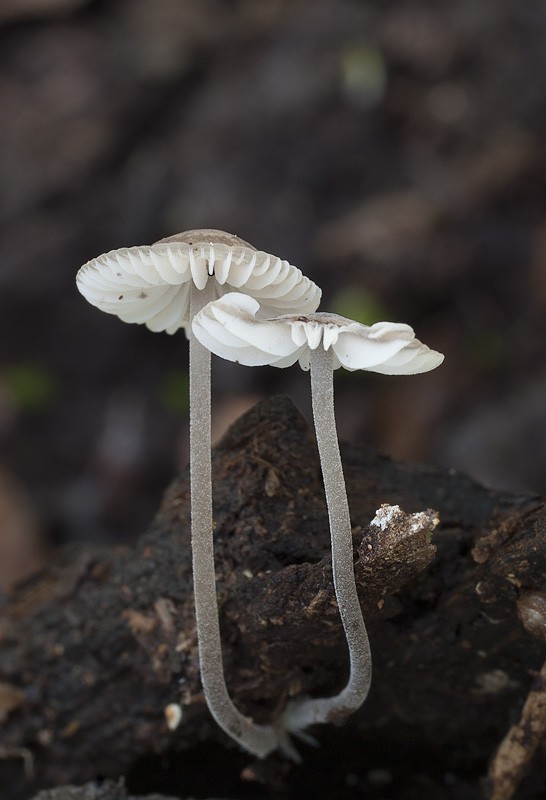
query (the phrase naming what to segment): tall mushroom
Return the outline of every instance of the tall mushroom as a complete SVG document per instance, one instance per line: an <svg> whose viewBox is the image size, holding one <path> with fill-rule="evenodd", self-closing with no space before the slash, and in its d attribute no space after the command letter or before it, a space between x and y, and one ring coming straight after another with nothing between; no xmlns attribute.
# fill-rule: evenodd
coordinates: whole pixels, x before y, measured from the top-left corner
<svg viewBox="0 0 546 800"><path fill-rule="evenodd" d="M320 289L295 267L277 257L257 250L236 236L215 230L193 230L158 241L155 245L126 248L111 251L90 261L78 271L77 288L91 304L128 322L143 323L153 331L165 331L171 334L184 327L190 339L189 380L190 408L190 467L193 576L201 679L208 707L216 721L229 735L254 754L263 757L279 745L277 732L271 725L257 725L237 710L229 696L224 677L217 603L214 564L211 470L210 352L191 334L191 320L207 303L234 289L253 295L264 317L290 311L305 312L315 310L320 300Z"/></svg>
<svg viewBox="0 0 546 800"><path fill-rule="evenodd" d="M330 523L334 588L350 654L350 676L346 685L337 696L316 699L306 698L293 700L284 712L282 724L284 730L301 736L302 730L311 724L332 721L339 721L360 707L368 693L371 680L371 658L368 638L359 603L354 575L351 522L337 436L333 397L333 370L341 366L352 371L360 369L387 374L415 374L433 369L443 361L444 356L422 344L408 325L380 322L369 327L334 314L324 313L286 315L267 320L258 320L259 304L252 298L236 292L207 305L194 319L192 325L195 336L215 354L244 365L290 366L298 360L304 369L310 369L313 414Z"/></svg>

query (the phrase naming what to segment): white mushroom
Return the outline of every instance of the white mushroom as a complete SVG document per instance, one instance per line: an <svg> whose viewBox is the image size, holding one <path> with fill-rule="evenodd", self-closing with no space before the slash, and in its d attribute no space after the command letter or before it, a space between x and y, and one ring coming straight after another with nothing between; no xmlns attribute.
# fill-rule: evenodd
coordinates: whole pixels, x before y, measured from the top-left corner
<svg viewBox="0 0 546 800"><path fill-rule="evenodd" d="M190 321L205 304L236 288L253 296L263 315L273 315L289 311L314 311L320 300L320 289L287 261L257 250L236 236L215 230L194 230L161 240L154 245L126 248L109 252L85 264L77 274L77 288L91 304L128 322L143 323L153 331L172 333L184 327L190 338L189 380L190 406L190 454L193 575L201 677L207 705L219 725L233 738L255 755L263 757L278 746L278 736L272 726L255 724L237 710L229 696L224 678L214 568L210 432L210 353L191 333Z"/></svg>
<svg viewBox="0 0 546 800"><path fill-rule="evenodd" d="M289 366L298 360L304 369L310 369L313 413L331 529L333 578L336 596L350 654L350 677L344 689L335 697L314 699L298 699L289 704L279 724L285 731L301 736L302 730L310 724L340 720L360 707L368 693L371 680L371 656L367 634L358 599L354 574L351 523L336 429L333 398L333 370L341 365L349 370L361 369L387 374L412 374L431 370L443 362L443 355L430 349L415 338L412 328L404 324L380 322L369 327L334 314L323 313L288 315L268 320L257 320L258 303L250 297L234 292L208 305L194 318L192 326L195 336L215 354L245 365Z"/></svg>

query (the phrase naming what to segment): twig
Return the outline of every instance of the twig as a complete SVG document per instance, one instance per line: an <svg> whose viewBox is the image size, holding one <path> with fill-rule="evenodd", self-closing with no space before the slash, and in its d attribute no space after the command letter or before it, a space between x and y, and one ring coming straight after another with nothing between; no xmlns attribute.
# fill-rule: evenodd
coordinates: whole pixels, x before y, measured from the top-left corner
<svg viewBox="0 0 546 800"><path fill-rule="evenodd" d="M524 705L520 719L517 724L512 726L501 743L491 765L488 776L489 800L511 800L546 730L546 661L537 676Z"/></svg>

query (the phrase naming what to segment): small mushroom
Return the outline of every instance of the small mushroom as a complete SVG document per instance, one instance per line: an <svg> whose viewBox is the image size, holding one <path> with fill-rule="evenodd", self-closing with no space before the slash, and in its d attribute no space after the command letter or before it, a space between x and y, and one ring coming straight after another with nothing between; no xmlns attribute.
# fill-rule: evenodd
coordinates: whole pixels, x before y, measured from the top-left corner
<svg viewBox="0 0 546 800"><path fill-rule="evenodd" d="M350 654L350 674L348 682L341 692L332 698L297 699L289 703L278 725L286 732L301 736L304 728L310 724L341 720L360 707L368 693L371 680L371 656L367 634L359 603L354 575L351 523L335 422L333 387L333 370L340 366L352 371L360 369L387 374L412 374L432 370L445 358L417 340L411 326L381 321L370 327L331 313L287 315L267 320L258 320L259 304L249 296L233 293L207 305L194 319L192 325L195 336L216 355L246 365L290 366L298 360L304 369L310 369L313 413L330 523L334 588Z"/></svg>
<svg viewBox="0 0 546 800"><path fill-rule="evenodd" d="M254 297L262 315L275 315L289 310L314 311L320 302L320 289L295 267L277 257L258 250L236 236L216 230L192 230L160 241L153 245L127 248L111 251L90 261L78 271L77 288L91 304L128 322L143 323L151 330L172 333L183 327L190 339L189 364L191 515L193 574L201 679L208 707L218 724L233 738L255 755L263 757L278 746L277 732L271 726L255 724L237 710L229 696L224 677L217 603L214 565L211 469L210 353L191 333L191 320L204 305L235 288Z"/></svg>

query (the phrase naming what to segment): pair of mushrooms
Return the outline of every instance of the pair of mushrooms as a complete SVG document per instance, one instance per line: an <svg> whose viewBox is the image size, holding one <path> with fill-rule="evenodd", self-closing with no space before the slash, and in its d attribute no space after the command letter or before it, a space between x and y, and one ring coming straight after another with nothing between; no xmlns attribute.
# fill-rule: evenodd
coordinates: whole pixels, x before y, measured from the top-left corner
<svg viewBox="0 0 546 800"><path fill-rule="evenodd" d="M92 305L127 322L144 323L150 330L172 333L183 327L189 339L190 447L192 553L195 601L201 679L208 708L221 728L250 752L262 758L278 748L294 760L300 759L290 740L290 733L311 742L304 730L308 725L342 719L360 707L368 693L371 680L371 654L355 585L350 517L336 430L333 399L333 371L341 365L349 370L365 369L386 374L412 374L431 370L442 362L443 356L419 342L408 325L382 322L369 327L334 314L315 313L322 291L291 264L257 249L237 237L217 230L194 230L164 239L151 246L125 248L106 253L82 266L77 275L77 288ZM211 352L239 364L287 367L298 361L304 370L310 369L313 413L330 523L334 588L349 649L350 673L348 683L338 695L326 698L298 698L290 702L278 720L259 726L240 712L231 701L224 679L214 565L211 471L211 385L210 378Z"/></svg>

